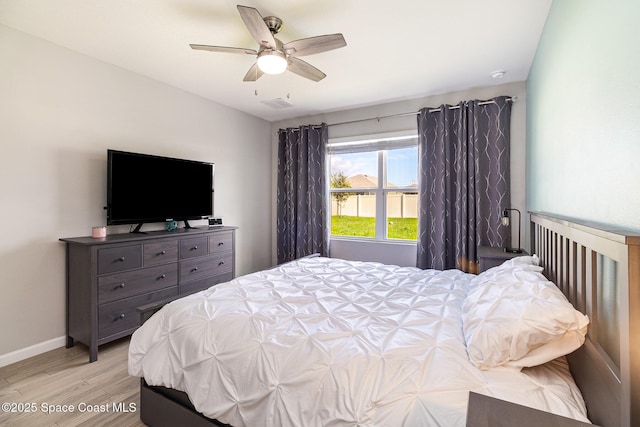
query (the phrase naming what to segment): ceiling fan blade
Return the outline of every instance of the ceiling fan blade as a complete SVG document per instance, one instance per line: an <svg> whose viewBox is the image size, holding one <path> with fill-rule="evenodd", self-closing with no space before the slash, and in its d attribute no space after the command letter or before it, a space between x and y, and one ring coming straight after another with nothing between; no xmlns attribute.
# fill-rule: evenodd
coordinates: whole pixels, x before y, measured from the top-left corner
<svg viewBox="0 0 640 427"><path fill-rule="evenodd" d="M326 75L321 71L304 61L294 57L289 57L289 63L288 70L303 77L311 80L317 82L323 79Z"/></svg>
<svg viewBox="0 0 640 427"><path fill-rule="evenodd" d="M216 52L229 53L251 54L255 55L259 52L253 49L240 48L228 47L215 46L195 44L189 44L190 47L195 50L202 50Z"/></svg>
<svg viewBox="0 0 640 427"><path fill-rule="evenodd" d="M254 39L262 46L268 47L273 49L277 48L275 40L271 32L264 21L258 10L254 8L240 5L238 5L237 8L247 28Z"/></svg>
<svg viewBox="0 0 640 427"><path fill-rule="evenodd" d="M296 57L315 54L332 50L347 46L346 45L346 41L341 33L335 34L325 35L301 39L286 43L283 47L286 52L291 56Z"/></svg>
<svg viewBox="0 0 640 427"><path fill-rule="evenodd" d="M248 71L244 77L243 81L247 82L254 81L261 77L264 73L258 68L257 64L254 64Z"/></svg>

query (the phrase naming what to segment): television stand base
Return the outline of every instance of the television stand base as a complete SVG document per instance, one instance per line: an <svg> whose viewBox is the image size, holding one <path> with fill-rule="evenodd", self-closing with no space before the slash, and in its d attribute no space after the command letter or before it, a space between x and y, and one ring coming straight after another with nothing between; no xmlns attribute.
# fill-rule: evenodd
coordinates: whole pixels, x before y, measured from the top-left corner
<svg viewBox="0 0 640 427"><path fill-rule="evenodd" d="M135 233L146 234L145 232L140 231L142 226L143 226L143 223L138 223L135 227L131 232L131 233Z"/></svg>

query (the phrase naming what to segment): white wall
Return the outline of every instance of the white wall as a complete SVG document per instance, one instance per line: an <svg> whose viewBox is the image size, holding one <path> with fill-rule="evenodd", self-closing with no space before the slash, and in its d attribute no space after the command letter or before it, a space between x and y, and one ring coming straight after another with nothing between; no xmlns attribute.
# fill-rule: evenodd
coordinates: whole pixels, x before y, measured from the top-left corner
<svg viewBox="0 0 640 427"><path fill-rule="evenodd" d="M553 2L527 83L528 99L528 165L529 169L528 208L537 210L640 230L640 192L637 187L640 180L640 36L640 3L636 0L565 0Z"/></svg>
<svg viewBox="0 0 640 427"><path fill-rule="evenodd" d="M226 224L237 226L237 272L241 274L271 266L271 152L270 123L141 76L76 53L0 25L0 223L3 227L0 240L0 324L2 328L0 343L0 363L64 344L65 330L65 271L64 246L58 238L89 235L92 226L105 224L106 182L106 149L110 148L214 162L216 166L215 214L224 218ZM109 232L128 231L128 226L110 227ZM163 224L145 225L145 229L160 228Z"/></svg>
<svg viewBox="0 0 640 427"><path fill-rule="evenodd" d="M518 101L513 104L511 126L511 188L512 206L525 212L526 118L526 87L524 82L520 82L479 88L391 103L322 114L272 123L273 186L272 225L273 235L272 239L274 262L276 254L276 222L277 162L278 129L306 124L319 124L323 122L330 124L410 112L415 112L424 107L436 107L442 104L456 104L463 100L484 99L505 95L518 97ZM334 239L331 243L331 256L357 260L371 260L401 265L416 266L416 244L396 243L373 244L369 242L356 242ZM403 131L417 128L416 114L407 116L362 122L345 125L329 127L329 138L338 138L361 135ZM517 245L517 236L514 235L514 244Z"/></svg>

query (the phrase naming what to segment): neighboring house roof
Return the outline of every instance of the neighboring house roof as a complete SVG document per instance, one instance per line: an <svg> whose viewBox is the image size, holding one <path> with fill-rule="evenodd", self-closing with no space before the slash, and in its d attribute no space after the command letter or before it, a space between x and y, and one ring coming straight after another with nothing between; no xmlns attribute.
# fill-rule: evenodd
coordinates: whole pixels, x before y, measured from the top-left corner
<svg viewBox="0 0 640 427"><path fill-rule="evenodd" d="M366 188L377 187L378 183L378 178L374 176L370 176L365 174L358 174L347 178L348 183L350 184L351 188Z"/></svg>

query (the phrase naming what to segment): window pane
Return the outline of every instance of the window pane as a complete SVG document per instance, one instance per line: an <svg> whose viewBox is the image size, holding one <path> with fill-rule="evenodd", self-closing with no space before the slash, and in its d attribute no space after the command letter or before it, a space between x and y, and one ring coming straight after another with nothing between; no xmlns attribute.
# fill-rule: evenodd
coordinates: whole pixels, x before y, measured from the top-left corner
<svg viewBox="0 0 640 427"><path fill-rule="evenodd" d="M364 152L360 153L351 153L331 155L330 158L331 179L332 188L375 188L378 186L377 169L377 152ZM345 185L337 185L335 177L343 177L347 180Z"/></svg>
<svg viewBox="0 0 640 427"><path fill-rule="evenodd" d="M343 193L345 192L332 192L332 205L331 234L341 236L366 237L375 238L376 195L364 192Z"/></svg>
<svg viewBox="0 0 640 427"><path fill-rule="evenodd" d="M418 194L411 192L389 192L387 195L387 235L389 239L417 240L417 202Z"/></svg>
<svg viewBox="0 0 640 427"><path fill-rule="evenodd" d="M388 150L387 155L387 179L386 188L401 187L415 187L417 190L417 173L418 151L418 146L399 149Z"/></svg>
<svg viewBox="0 0 640 427"><path fill-rule="evenodd" d="M330 154L330 175L332 206L332 215L331 234L335 236L400 239L416 241L417 237L417 176L418 148L404 143L401 148L394 147L392 142L374 147L358 147L357 151L336 150ZM388 193L383 190L395 189ZM376 148L369 152L366 148ZM385 198L376 200L376 196Z"/></svg>

